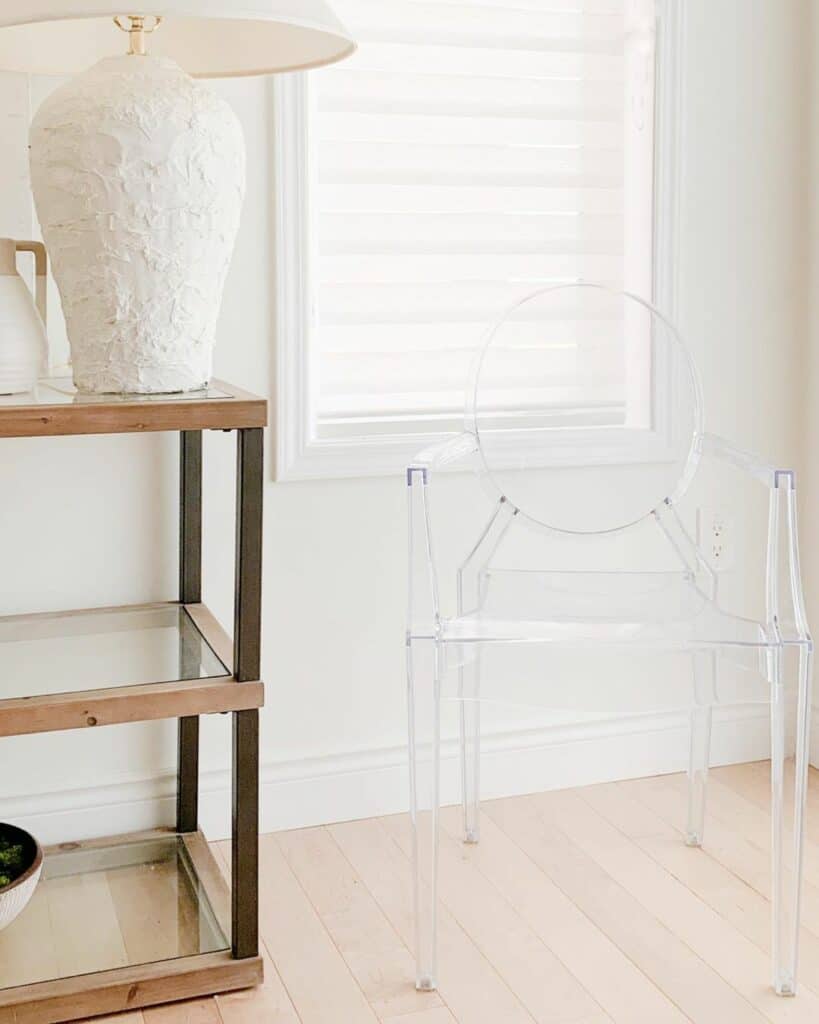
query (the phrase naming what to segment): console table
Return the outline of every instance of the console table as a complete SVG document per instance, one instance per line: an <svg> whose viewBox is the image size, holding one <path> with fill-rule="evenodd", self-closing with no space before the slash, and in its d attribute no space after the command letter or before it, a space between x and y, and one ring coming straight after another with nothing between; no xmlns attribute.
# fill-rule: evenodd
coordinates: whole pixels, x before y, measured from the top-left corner
<svg viewBox="0 0 819 1024"><path fill-rule="evenodd" d="M251 986L263 979L258 947L258 710L264 702L260 670L263 438L268 409L264 400L216 380L203 392L158 396L79 396L68 380L45 380L32 395L0 397L0 438L172 431L180 434L179 591L175 602L0 618L0 747L3 737L168 718L178 718L178 784L175 828L46 847L42 881L26 909L0 936L0 1021L50 1024ZM233 643L202 602L202 431L237 431L236 563ZM229 888L198 826L199 715L232 713L232 883Z"/></svg>

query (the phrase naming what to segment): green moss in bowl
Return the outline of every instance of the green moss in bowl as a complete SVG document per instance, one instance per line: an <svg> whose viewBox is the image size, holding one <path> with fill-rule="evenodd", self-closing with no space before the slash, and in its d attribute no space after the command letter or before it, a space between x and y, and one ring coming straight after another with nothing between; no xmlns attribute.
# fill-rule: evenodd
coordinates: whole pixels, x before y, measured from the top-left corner
<svg viewBox="0 0 819 1024"><path fill-rule="evenodd" d="M12 824L0 822L0 931L2 931L16 919L29 902L38 884L42 871L44 858L43 851L36 839L25 830Z"/></svg>
<svg viewBox="0 0 819 1024"><path fill-rule="evenodd" d="M0 834L0 890L16 880L29 867L23 844L14 842Z"/></svg>

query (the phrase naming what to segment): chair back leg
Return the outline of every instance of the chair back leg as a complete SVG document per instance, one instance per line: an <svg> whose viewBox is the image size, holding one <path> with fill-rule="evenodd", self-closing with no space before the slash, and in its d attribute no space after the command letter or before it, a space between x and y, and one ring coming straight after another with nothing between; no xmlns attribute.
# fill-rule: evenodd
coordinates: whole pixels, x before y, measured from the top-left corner
<svg viewBox="0 0 819 1024"><path fill-rule="evenodd" d="M690 744L688 774L688 816L686 830L686 845L699 848L703 844L708 771L709 767L712 721L712 706L695 706L690 712Z"/></svg>
<svg viewBox="0 0 819 1024"><path fill-rule="evenodd" d="M474 653L474 660L459 669L460 723L460 747L464 841L468 843L479 842L480 828L479 814L480 800L480 650Z"/></svg>
<svg viewBox="0 0 819 1024"><path fill-rule="evenodd" d="M688 816L686 830L686 845L699 848L703 842L707 785L710 756L713 705L717 698L717 660L715 652L699 651L692 655L694 702L690 715L690 739L688 773Z"/></svg>

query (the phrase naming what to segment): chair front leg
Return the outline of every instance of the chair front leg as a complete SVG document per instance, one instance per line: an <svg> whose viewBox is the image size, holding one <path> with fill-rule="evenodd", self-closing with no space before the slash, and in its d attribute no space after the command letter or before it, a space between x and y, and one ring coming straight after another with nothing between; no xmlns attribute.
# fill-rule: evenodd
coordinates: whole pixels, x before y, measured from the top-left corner
<svg viewBox="0 0 819 1024"><path fill-rule="evenodd" d="M420 990L437 989L437 891L440 753L440 681L437 644L429 639L410 640L408 647L408 679L410 810L412 833L416 955L416 988Z"/></svg>
<svg viewBox="0 0 819 1024"><path fill-rule="evenodd" d="M474 660L461 667L459 680L460 698L460 746L464 841L468 843L478 843L480 830L480 743L480 648L474 652Z"/></svg>
<svg viewBox="0 0 819 1024"><path fill-rule="evenodd" d="M794 780L793 833L789 843L786 825L786 783L787 721L786 690L783 667L784 657L781 649L771 653L773 666L771 708L772 918L773 986L778 995L791 996L796 994L797 984L807 786L808 781L812 654L809 646L805 644L799 648Z"/></svg>

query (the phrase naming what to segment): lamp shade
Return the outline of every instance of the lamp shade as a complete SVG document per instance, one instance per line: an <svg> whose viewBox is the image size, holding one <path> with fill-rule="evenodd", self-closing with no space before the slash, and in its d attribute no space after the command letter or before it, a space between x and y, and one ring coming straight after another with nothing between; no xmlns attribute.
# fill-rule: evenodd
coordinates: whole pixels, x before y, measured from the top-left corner
<svg viewBox="0 0 819 1024"><path fill-rule="evenodd" d="M316 67L344 59L356 46L325 0L149 0L145 7L135 10L118 0L4 0L0 8L0 70L48 74L66 74L84 70L101 58L123 53L125 37L112 19L133 14L163 17L163 23L150 38L150 52L157 57L169 57L196 78L254 75Z"/></svg>

